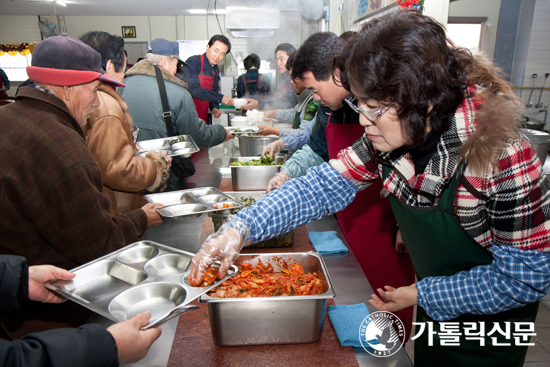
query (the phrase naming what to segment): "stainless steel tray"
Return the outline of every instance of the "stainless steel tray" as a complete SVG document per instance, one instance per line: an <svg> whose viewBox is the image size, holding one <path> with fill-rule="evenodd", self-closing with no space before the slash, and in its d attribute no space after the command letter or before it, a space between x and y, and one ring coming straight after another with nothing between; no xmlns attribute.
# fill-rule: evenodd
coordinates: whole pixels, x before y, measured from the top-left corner
<svg viewBox="0 0 550 367"><path fill-rule="evenodd" d="M260 133L262 129L256 126L230 126L225 128L232 134L236 136L249 134L252 135ZM236 130L242 130L240 131L234 131Z"/></svg>
<svg viewBox="0 0 550 367"><path fill-rule="evenodd" d="M225 215L229 214L236 208L242 207L243 203L215 188L211 187L198 188L145 195L144 198L151 203L160 203L166 206L156 211L162 216L177 219L189 219L196 218L207 212L214 212ZM233 208L223 209L216 208L216 206L222 206L224 203L233 205Z"/></svg>
<svg viewBox="0 0 550 367"><path fill-rule="evenodd" d="M136 143L140 149L137 154L138 155L143 157L150 151L166 152L168 156L181 156L185 158L189 157L200 150L190 135L182 135L156 139L140 141ZM177 141L180 136L182 136L185 141Z"/></svg>
<svg viewBox="0 0 550 367"><path fill-rule="evenodd" d="M229 164L231 171L233 189L237 191L250 190L260 190L265 191L270 180L272 178L280 171L282 166L287 159L283 156L276 155L275 160L278 165L264 166L231 166L231 162L246 162L254 159L258 159L258 157L235 157L230 159Z"/></svg>
<svg viewBox="0 0 550 367"><path fill-rule="evenodd" d="M321 256L317 253L273 253L269 254L241 254L234 264L238 265L246 261L255 266L260 258L264 264L270 263L276 271L281 271L281 264L299 264L303 266L305 272L317 272L323 284L324 293L319 295L302 296L263 297L245 298L214 298L204 294L199 297L200 302L208 304L212 332L215 344L223 346L310 343L314 343L320 339L324 323L326 308L326 299L336 297L327 269Z"/></svg>
<svg viewBox="0 0 550 367"><path fill-rule="evenodd" d="M46 287L87 308L101 315L117 322L124 321L144 311L151 311L151 317L144 329L158 326L172 318L199 307L187 304L232 276L239 270L234 265L224 279L215 281L213 285L206 287L194 287L189 284L186 273L194 254L150 241L140 241L71 270L77 276L70 281L58 280L47 283Z"/></svg>

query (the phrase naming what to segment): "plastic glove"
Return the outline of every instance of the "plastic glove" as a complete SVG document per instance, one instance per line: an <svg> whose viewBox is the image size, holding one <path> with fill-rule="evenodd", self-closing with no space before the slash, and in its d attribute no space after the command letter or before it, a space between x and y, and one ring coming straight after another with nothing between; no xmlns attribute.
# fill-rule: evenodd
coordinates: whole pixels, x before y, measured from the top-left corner
<svg viewBox="0 0 550 367"><path fill-rule="evenodd" d="M206 270L214 261L220 260L221 264L218 270L218 279L222 279L238 256L245 243L250 244L250 239L244 238L238 229L229 225L229 223L241 223L246 227L245 223L237 219L233 216L229 216L226 223L221 226L216 233L209 236L201 246L198 252L193 259L188 274L189 282L196 287L202 283Z"/></svg>
<svg viewBox="0 0 550 367"><path fill-rule="evenodd" d="M286 173L280 172L272 178L268 183L266 191L268 193L272 191L278 189L283 186L285 182L286 182L290 179L288 175Z"/></svg>
<svg viewBox="0 0 550 367"><path fill-rule="evenodd" d="M280 139L276 141L269 144L262 149L262 156L266 153L264 152L269 152L271 157L274 157L276 153L283 149L284 149L285 145L282 139Z"/></svg>

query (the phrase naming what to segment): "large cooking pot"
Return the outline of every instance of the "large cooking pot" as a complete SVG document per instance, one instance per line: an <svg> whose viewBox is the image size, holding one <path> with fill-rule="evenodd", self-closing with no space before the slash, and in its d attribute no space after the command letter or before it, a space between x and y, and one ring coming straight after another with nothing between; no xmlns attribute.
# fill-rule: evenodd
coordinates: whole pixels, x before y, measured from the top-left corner
<svg viewBox="0 0 550 367"><path fill-rule="evenodd" d="M550 146L550 134L544 131L535 130L531 129L522 129L521 130L524 135L528 138L535 149L537 154L543 165L544 165Z"/></svg>
<svg viewBox="0 0 550 367"><path fill-rule="evenodd" d="M240 135L239 138L239 147L241 156L246 157L252 157L261 155L263 148L269 144L279 139L279 137L275 136L260 136L244 135Z"/></svg>

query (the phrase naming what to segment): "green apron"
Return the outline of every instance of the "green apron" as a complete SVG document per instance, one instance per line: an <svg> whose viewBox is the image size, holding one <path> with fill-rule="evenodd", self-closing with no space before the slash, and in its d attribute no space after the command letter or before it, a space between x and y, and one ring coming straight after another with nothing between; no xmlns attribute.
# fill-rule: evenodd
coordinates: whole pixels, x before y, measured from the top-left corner
<svg viewBox="0 0 550 367"><path fill-rule="evenodd" d="M301 112L299 112L295 113L295 114L293 126L294 129L298 129L299 127L301 122L300 118ZM306 108L307 106L307 105L303 107Z"/></svg>
<svg viewBox="0 0 550 367"><path fill-rule="evenodd" d="M428 277L443 276L451 276L461 271L469 270L476 266L489 264L493 261L491 253L480 245L464 230L455 214L455 200L462 169L462 164L444 190L437 206L430 208L420 208L407 205L393 195L389 197L391 205L401 232L402 238L410 254L418 280ZM481 315L465 314L447 322L459 322L459 346L441 346L439 334L440 326L438 322L430 318L421 307L417 307L417 322L425 323L424 332L415 341L415 367L429 367L445 365L454 367L459 366L473 367L478 366L488 367L523 366L528 346L516 346L513 336L514 330L514 322L535 322L538 306L538 301L526 306L491 315ZM480 340L465 340L464 322L476 322L476 332L479 332L480 321L485 322L485 346L480 346ZM497 331L490 336L486 336L494 327L493 322L499 322L501 330L506 331L504 321L510 321L510 335L509 339ZM429 346L428 322L433 322L433 344ZM508 342L511 346L494 346L492 338L496 337L499 344ZM391 169L384 166L383 173L385 178L390 174ZM523 344L528 343L522 339Z"/></svg>

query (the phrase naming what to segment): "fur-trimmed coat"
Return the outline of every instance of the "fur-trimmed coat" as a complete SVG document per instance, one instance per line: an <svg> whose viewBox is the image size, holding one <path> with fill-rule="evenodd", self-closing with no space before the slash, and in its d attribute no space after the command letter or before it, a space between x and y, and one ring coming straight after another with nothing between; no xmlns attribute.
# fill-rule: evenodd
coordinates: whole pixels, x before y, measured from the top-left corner
<svg viewBox="0 0 550 367"><path fill-rule="evenodd" d="M167 132L158 85L155 75L154 64L148 60L142 60L127 71L124 78L125 88L119 88L118 92L124 99L128 105L128 110L133 117L135 126L139 127L138 141L167 137ZM200 149L205 149L220 144L225 140L227 133L224 127L220 125L207 125L198 117L194 103L185 83L161 67L162 74L165 84L175 135L190 134Z"/></svg>
<svg viewBox="0 0 550 367"><path fill-rule="evenodd" d="M166 189L170 171L166 161L159 152L149 152L147 157L136 156L137 149L134 143L132 131L133 121L126 104L122 98L111 86L101 85L98 90L98 97L101 105L94 110L83 129L87 143L101 170L103 181L103 193L110 198L110 215L119 215L141 207L146 203L143 197L142 191L158 192Z"/></svg>
<svg viewBox="0 0 550 367"><path fill-rule="evenodd" d="M383 195L394 194L406 204L421 207L432 207L461 162L466 162L465 177L482 198L477 198L461 183L458 190L457 217L464 228L478 243L490 250L492 244L550 252L550 188L542 169L541 162L531 144L520 132L520 108L509 85L499 78L496 68L484 59L476 57L474 67L469 76L471 82L465 93L465 99L452 119L450 128L442 135L436 151L423 173L417 175L410 154L390 158L390 153L376 152L366 135L351 147L341 152L338 160L331 161L331 165L347 179L354 182L361 187L382 176L382 165L374 162L372 155L392 165L392 173L383 180Z"/></svg>

